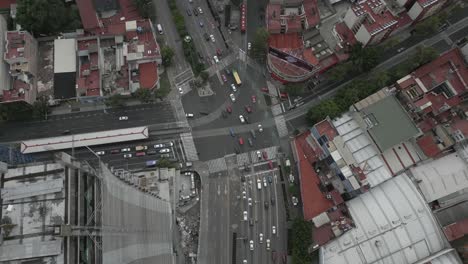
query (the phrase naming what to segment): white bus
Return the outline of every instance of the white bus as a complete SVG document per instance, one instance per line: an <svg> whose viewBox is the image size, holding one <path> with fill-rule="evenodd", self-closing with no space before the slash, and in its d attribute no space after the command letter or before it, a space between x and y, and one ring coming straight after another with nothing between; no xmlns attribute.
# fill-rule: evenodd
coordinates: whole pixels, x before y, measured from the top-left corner
<svg viewBox="0 0 468 264"><path fill-rule="evenodd" d="M163 30L161 24L157 24L157 29L160 35L161 34L162 35L163 34Z"/></svg>

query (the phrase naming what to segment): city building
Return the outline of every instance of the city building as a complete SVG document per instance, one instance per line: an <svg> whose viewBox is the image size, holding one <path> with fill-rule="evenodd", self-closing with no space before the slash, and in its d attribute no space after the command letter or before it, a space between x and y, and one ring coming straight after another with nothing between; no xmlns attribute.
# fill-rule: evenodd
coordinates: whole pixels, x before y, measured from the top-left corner
<svg viewBox="0 0 468 264"><path fill-rule="evenodd" d="M337 24L335 31L340 36L337 38L343 41L341 45L347 41L348 35L354 35L354 38L365 46L370 45L377 44L389 37L434 14L443 7L447 0L394 0L390 1L376 0L362 0L355 3L347 12L342 22ZM346 28L342 27L346 24Z"/></svg>
<svg viewBox="0 0 468 264"><path fill-rule="evenodd" d="M139 178L126 171L113 171L97 160L79 161L65 153L56 153L55 161L11 166L0 162L1 184L1 209L2 228L0 243L0 263L21 263L33 261L44 263L125 263L146 262L175 264L172 246L172 223L171 204L168 198L161 198L157 192L139 186Z"/></svg>
<svg viewBox="0 0 468 264"><path fill-rule="evenodd" d="M4 37L4 43L3 59L8 65L9 70L8 71L10 76L4 78L10 78L10 85L2 88L0 103L10 103L15 102L32 104L36 100L37 90L36 82L37 72L38 44L36 39L29 33L25 31L3 31Z"/></svg>
<svg viewBox="0 0 468 264"><path fill-rule="evenodd" d="M76 98L76 74L77 70L76 49L76 39L72 38L67 39L54 39L54 93L55 99L67 99Z"/></svg>
<svg viewBox="0 0 468 264"><path fill-rule="evenodd" d="M156 40L155 30L150 20L141 18L131 0L116 0L101 2L95 2L91 0L84 0L77 2L83 24L85 35L77 37L77 54L79 71L76 72L76 92L78 97L96 97L117 94L127 95L133 93L140 88L153 90L159 87L158 65L162 63L160 48Z"/></svg>
<svg viewBox="0 0 468 264"><path fill-rule="evenodd" d="M356 227L320 248L320 264L367 263L437 263L452 264L461 263L457 254L450 246L440 229L430 209L408 176L402 174L373 188L366 193L347 202L348 207Z"/></svg>
<svg viewBox="0 0 468 264"><path fill-rule="evenodd" d="M433 61L421 67L399 80L396 85L400 92L399 97L408 112L423 134L418 140L418 144L426 156L431 157L435 157L441 155L455 144L464 140L468 137L468 122L466 119L466 113L467 109L465 104L468 93L468 67L460 50L457 47L443 54Z"/></svg>

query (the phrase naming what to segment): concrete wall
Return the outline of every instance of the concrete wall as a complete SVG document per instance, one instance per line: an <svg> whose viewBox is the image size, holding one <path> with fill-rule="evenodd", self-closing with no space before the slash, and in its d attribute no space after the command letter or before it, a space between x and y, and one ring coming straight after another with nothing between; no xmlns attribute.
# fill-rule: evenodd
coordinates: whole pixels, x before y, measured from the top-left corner
<svg viewBox="0 0 468 264"><path fill-rule="evenodd" d="M1 94L3 90L9 90L11 86L11 79L9 73L9 66L3 59L4 54L5 50L5 40L7 28L7 23L6 19L2 16L0 14L0 57L1 55L0 64L0 94Z"/></svg>
<svg viewBox="0 0 468 264"><path fill-rule="evenodd" d="M417 2L409 9L408 14L412 20L416 20L421 13L423 9L421 5Z"/></svg>
<svg viewBox="0 0 468 264"><path fill-rule="evenodd" d="M356 40L357 40L363 44L364 46L368 44L371 38L371 36L370 34L364 26L361 26L358 31L355 35Z"/></svg>
<svg viewBox="0 0 468 264"><path fill-rule="evenodd" d="M355 14L353 10L350 7L347 11L343 20L347 26L348 28L352 29L354 25L355 25L358 20L358 18Z"/></svg>

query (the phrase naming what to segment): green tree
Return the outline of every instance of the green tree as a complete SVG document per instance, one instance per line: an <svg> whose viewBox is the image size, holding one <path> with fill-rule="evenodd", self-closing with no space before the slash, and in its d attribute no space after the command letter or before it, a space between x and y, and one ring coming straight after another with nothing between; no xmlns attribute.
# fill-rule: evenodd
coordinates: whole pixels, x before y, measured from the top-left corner
<svg viewBox="0 0 468 264"><path fill-rule="evenodd" d="M305 84L303 83L289 83L284 86L284 91L288 93L288 94L292 96L296 96L304 93Z"/></svg>
<svg viewBox="0 0 468 264"><path fill-rule="evenodd" d="M328 99L321 102L317 105L309 109L307 116L308 121L312 124L314 124L325 119L329 115L331 119L332 118L338 117L341 113L341 108L334 100Z"/></svg>
<svg viewBox="0 0 468 264"><path fill-rule="evenodd" d="M340 81L345 79L348 77L349 77L353 70L354 69L352 64L349 62L344 62L346 63L341 63L332 68L328 73L328 74L330 78L331 79L335 81Z"/></svg>
<svg viewBox="0 0 468 264"><path fill-rule="evenodd" d="M414 66L416 67L414 68L420 67L420 66L436 59L439 55L438 51L435 48L431 47L418 46L415 54L412 61L416 63Z"/></svg>
<svg viewBox="0 0 468 264"><path fill-rule="evenodd" d="M33 33L35 35L44 34L48 35L55 34L66 29L73 20L76 19L76 15L70 16L73 11L68 10L62 0L18 0L17 5L17 23L21 25L26 30Z"/></svg>
<svg viewBox="0 0 468 264"><path fill-rule="evenodd" d="M268 42L269 34L265 27L264 29L263 27L257 29L252 45L251 50L251 54L252 56L260 61L264 61L266 59L266 55L268 50Z"/></svg>
<svg viewBox="0 0 468 264"><path fill-rule="evenodd" d="M364 48L361 43L357 43L351 48L350 59L350 60L360 73L365 72L367 72L376 66L378 62L379 57L377 48L373 47L368 47Z"/></svg>
<svg viewBox="0 0 468 264"><path fill-rule="evenodd" d="M174 168L175 166L174 162L172 162L166 158L160 158L156 166L160 168Z"/></svg>
<svg viewBox="0 0 468 264"><path fill-rule="evenodd" d="M149 17L153 14L152 10L154 10L154 7L151 0L133 0L133 2L135 5L139 14L144 18L151 18Z"/></svg>
<svg viewBox="0 0 468 264"><path fill-rule="evenodd" d="M134 97L141 101L141 102L146 103L153 101L153 97L151 91L147 89L143 88L139 88L134 94Z"/></svg>
<svg viewBox="0 0 468 264"><path fill-rule="evenodd" d="M11 102L13 103L0 104L0 119L3 120L13 121L24 120L30 120L33 115L32 106L24 102Z"/></svg>
<svg viewBox="0 0 468 264"><path fill-rule="evenodd" d="M173 56L174 56L174 50L171 48L167 46L164 46L161 50L162 60L162 64L166 67L171 65Z"/></svg>
<svg viewBox="0 0 468 264"><path fill-rule="evenodd" d="M441 20L439 16L435 15L433 15L418 23L415 27L415 32L417 36L424 37L429 36L436 32L439 28L441 24Z"/></svg>
<svg viewBox="0 0 468 264"><path fill-rule="evenodd" d="M43 97L39 97L33 104L33 114L34 118L43 119L46 117L49 112L49 108L47 100L47 98Z"/></svg>
<svg viewBox="0 0 468 264"><path fill-rule="evenodd" d="M292 264L307 264L311 263L312 259L307 249L312 245L312 228L311 223L304 220L300 218L293 219L292 230Z"/></svg>
<svg viewBox="0 0 468 264"><path fill-rule="evenodd" d="M208 79L209 77L209 73L206 71L202 71L200 74L200 77L202 80L204 84Z"/></svg>
<svg viewBox="0 0 468 264"><path fill-rule="evenodd" d="M120 108L124 106L125 106L124 99L124 97L123 96L119 94L116 94L111 96L106 99L105 103L108 107L115 108Z"/></svg>

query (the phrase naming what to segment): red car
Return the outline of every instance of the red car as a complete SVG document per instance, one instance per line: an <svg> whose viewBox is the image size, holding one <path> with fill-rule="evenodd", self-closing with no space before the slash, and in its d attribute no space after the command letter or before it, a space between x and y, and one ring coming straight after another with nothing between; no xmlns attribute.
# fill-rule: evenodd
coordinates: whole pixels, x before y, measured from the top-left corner
<svg viewBox="0 0 468 264"><path fill-rule="evenodd" d="M222 54L222 52L219 48L216 50L216 54L219 56L223 55Z"/></svg>
<svg viewBox="0 0 468 264"><path fill-rule="evenodd" d="M244 141L242 137L239 137L239 144L242 145L244 144Z"/></svg>
<svg viewBox="0 0 468 264"><path fill-rule="evenodd" d="M270 160L268 163L270 169L273 169L273 162Z"/></svg>
<svg viewBox="0 0 468 264"><path fill-rule="evenodd" d="M232 113L232 107L228 105L226 108L226 110L228 113Z"/></svg>
<svg viewBox="0 0 468 264"><path fill-rule="evenodd" d="M144 152L136 152L136 154L134 154L138 157L140 156L144 156L147 154Z"/></svg>
<svg viewBox="0 0 468 264"><path fill-rule="evenodd" d="M256 96L254 95L252 95L251 98L252 103L256 103Z"/></svg>
<svg viewBox="0 0 468 264"><path fill-rule="evenodd" d="M247 105L246 104L245 109L248 113L251 113L252 111L251 107Z"/></svg>
<svg viewBox="0 0 468 264"><path fill-rule="evenodd" d="M268 93L269 91L267 87L264 87L260 89L262 90L260 91Z"/></svg>
<svg viewBox="0 0 468 264"><path fill-rule="evenodd" d="M263 151L262 154L264 159L267 160L268 158L267 152L265 151Z"/></svg>

